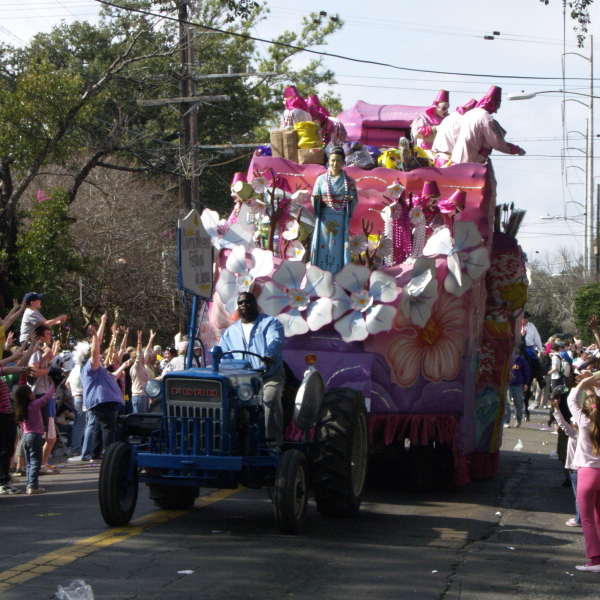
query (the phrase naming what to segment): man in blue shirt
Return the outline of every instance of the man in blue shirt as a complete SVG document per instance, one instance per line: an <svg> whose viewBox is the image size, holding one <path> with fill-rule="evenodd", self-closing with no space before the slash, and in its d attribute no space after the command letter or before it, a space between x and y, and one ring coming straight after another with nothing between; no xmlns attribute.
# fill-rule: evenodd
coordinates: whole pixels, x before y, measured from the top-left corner
<svg viewBox="0 0 600 600"><path fill-rule="evenodd" d="M265 409L265 421L266 437L274 440L277 446L281 446L283 442L283 413L281 399L285 381L285 372L283 364L282 354L285 337L283 326L278 320L259 311L256 298L252 293L246 292L239 295L237 303L239 313L241 318L226 329L221 338L220 345L224 352L232 350L244 350L258 354L261 358L253 356L231 355L235 358L245 358L249 360L254 368L259 368L266 364L267 370L263 376L263 402Z"/></svg>
<svg viewBox="0 0 600 600"><path fill-rule="evenodd" d="M91 452L100 447L100 439L105 452L110 444L115 441L116 423L119 410L125 406L122 393L114 377L101 363L100 347L108 316L104 314L98 331L90 325L92 340L89 359L85 363L81 370L81 382L83 390L83 403L88 412L82 452L81 461L88 461L99 456L93 456Z"/></svg>

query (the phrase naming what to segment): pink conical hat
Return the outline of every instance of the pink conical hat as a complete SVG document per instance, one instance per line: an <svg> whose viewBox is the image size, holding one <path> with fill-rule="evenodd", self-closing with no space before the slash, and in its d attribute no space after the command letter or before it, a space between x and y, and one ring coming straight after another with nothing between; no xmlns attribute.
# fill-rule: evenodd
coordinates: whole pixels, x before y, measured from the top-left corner
<svg viewBox="0 0 600 600"><path fill-rule="evenodd" d="M460 113L462 115L476 107L477 103L477 100L473 99L471 99L463 105L458 107L457 107L456 111Z"/></svg>
<svg viewBox="0 0 600 600"><path fill-rule="evenodd" d="M317 94L312 94L307 97L306 101L308 106L311 107L315 106L316 107L320 107L322 106L319 98Z"/></svg>
<svg viewBox="0 0 600 600"><path fill-rule="evenodd" d="M314 119L318 119L320 121L325 121L330 115L329 111L321 105L320 101L317 95L314 94L307 97L306 103L308 107L309 112Z"/></svg>
<svg viewBox="0 0 600 600"><path fill-rule="evenodd" d="M438 103L439 102L449 102L449 92L446 90L441 89L438 93L434 101L434 102Z"/></svg>
<svg viewBox="0 0 600 600"><path fill-rule="evenodd" d="M247 177L245 173L239 172L235 172L231 184L232 187L239 181L246 183L247 181Z"/></svg>
<svg viewBox="0 0 600 600"><path fill-rule="evenodd" d="M453 202L456 206L458 210L464 210L466 203L466 196L467 198L466 192L458 188L448 199Z"/></svg>
<svg viewBox="0 0 600 600"><path fill-rule="evenodd" d="M491 87L486 94L486 96L494 100L499 103L501 102L502 89L498 86L492 85Z"/></svg>
<svg viewBox="0 0 600 600"><path fill-rule="evenodd" d="M440 196L440 192L436 182L434 181L426 181L423 186L422 195L423 196L431 198L436 198Z"/></svg>
<svg viewBox="0 0 600 600"><path fill-rule="evenodd" d="M472 110L476 106L477 102L477 100L473 98L471 98L468 102L463 105L463 107L465 110L466 111Z"/></svg>
<svg viewBox="0 0 600 600"><path fill-rule="evenodd" d="M300 96L299 92L296 87L297 86L287 86L284 92L284 99L290 98L296 96Z"/></svg>

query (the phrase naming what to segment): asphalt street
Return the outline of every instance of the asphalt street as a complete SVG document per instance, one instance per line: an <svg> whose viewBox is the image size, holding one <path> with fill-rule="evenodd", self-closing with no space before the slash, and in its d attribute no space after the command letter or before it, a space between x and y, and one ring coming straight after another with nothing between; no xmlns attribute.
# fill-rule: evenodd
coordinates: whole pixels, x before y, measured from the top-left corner
<svg viewBox="0 0 600 600"><path fill-rule="evenodd" d="M59 587L81 578L91 585L96 600L120 599L177 600L191 599L312 600L442 600L565 599L596 600L600 595L600 574L576 572L575 565L585 561L582 531L564 525L574 513L572 489L562 487L563 475L559 461L548 457L556 446L556 436L546 425L547 413L537 412L520 429L506 429L497 478L476 482L448 492L427 494L409 493L394 479L369 486L360 515L354 519L323 519L310 503L308 529L302 536L283 536L277 530L267 490L205 491L191 511L159 511L150 503L145 486L141 486L137 508L130 526L112 529L103 524L97 502L98 464L70 464L58 475L43 476L41 483L49 492L38 496L0 496L0 597L4 600L51 599Z"/></svg>

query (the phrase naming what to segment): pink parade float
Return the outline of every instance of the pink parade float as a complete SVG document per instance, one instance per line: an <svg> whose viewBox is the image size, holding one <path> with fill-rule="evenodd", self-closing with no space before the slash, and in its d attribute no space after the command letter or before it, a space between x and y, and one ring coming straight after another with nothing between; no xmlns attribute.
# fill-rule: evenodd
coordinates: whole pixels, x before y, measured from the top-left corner
<svg viewBox="0 0 600 600"><path fill-rule="evenodd" d="M328 389L343 386L362 391L369 415L370 454L392 455L405 462L407 477L433 480L448 477L457 484L494 475L497 470L505 393L516 343L516 323L527 296L525 259L507 221L508 211L496 208L496 183L492 164L464 163L441 168L430 166L407 171L378 167L369 170L346 166L344 176L331 179L322 165L300 165L281 157L254 156L246 175L238 175L231 186L235 206L227 221L206 208L201 219L217 251L214 296L201 325L201 339L208 348L217 344L223 331L236 319L236 297L245 290L255 293L262 311L281 320L286 334L285 361L300 380L308 364L316 364ZM411 125L428 107L376 106L361 102L338 116L350 138L382 148L410 133ZM300 433L292 423L286 430L287 439L299 439ZM335 203L337 184L342 202Z"/></svg>

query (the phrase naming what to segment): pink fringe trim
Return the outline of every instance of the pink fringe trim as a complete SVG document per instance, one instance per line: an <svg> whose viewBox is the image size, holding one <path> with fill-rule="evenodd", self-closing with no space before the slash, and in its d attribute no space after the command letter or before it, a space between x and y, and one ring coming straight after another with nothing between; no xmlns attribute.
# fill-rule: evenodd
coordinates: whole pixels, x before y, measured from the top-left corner
<svg viewBox="0 0 600 600"><path fill-rule="evenodd" d="M383 443L388 446L395 440L408 438L413 445L427 445L431 440L444 444L454 444L458 431L458 423L453 415L437 415L433 414L417 415L404 414L402 415L378 415L369 418L369 434L372 442L377 434L378 438L383 427Z"/></svg>

